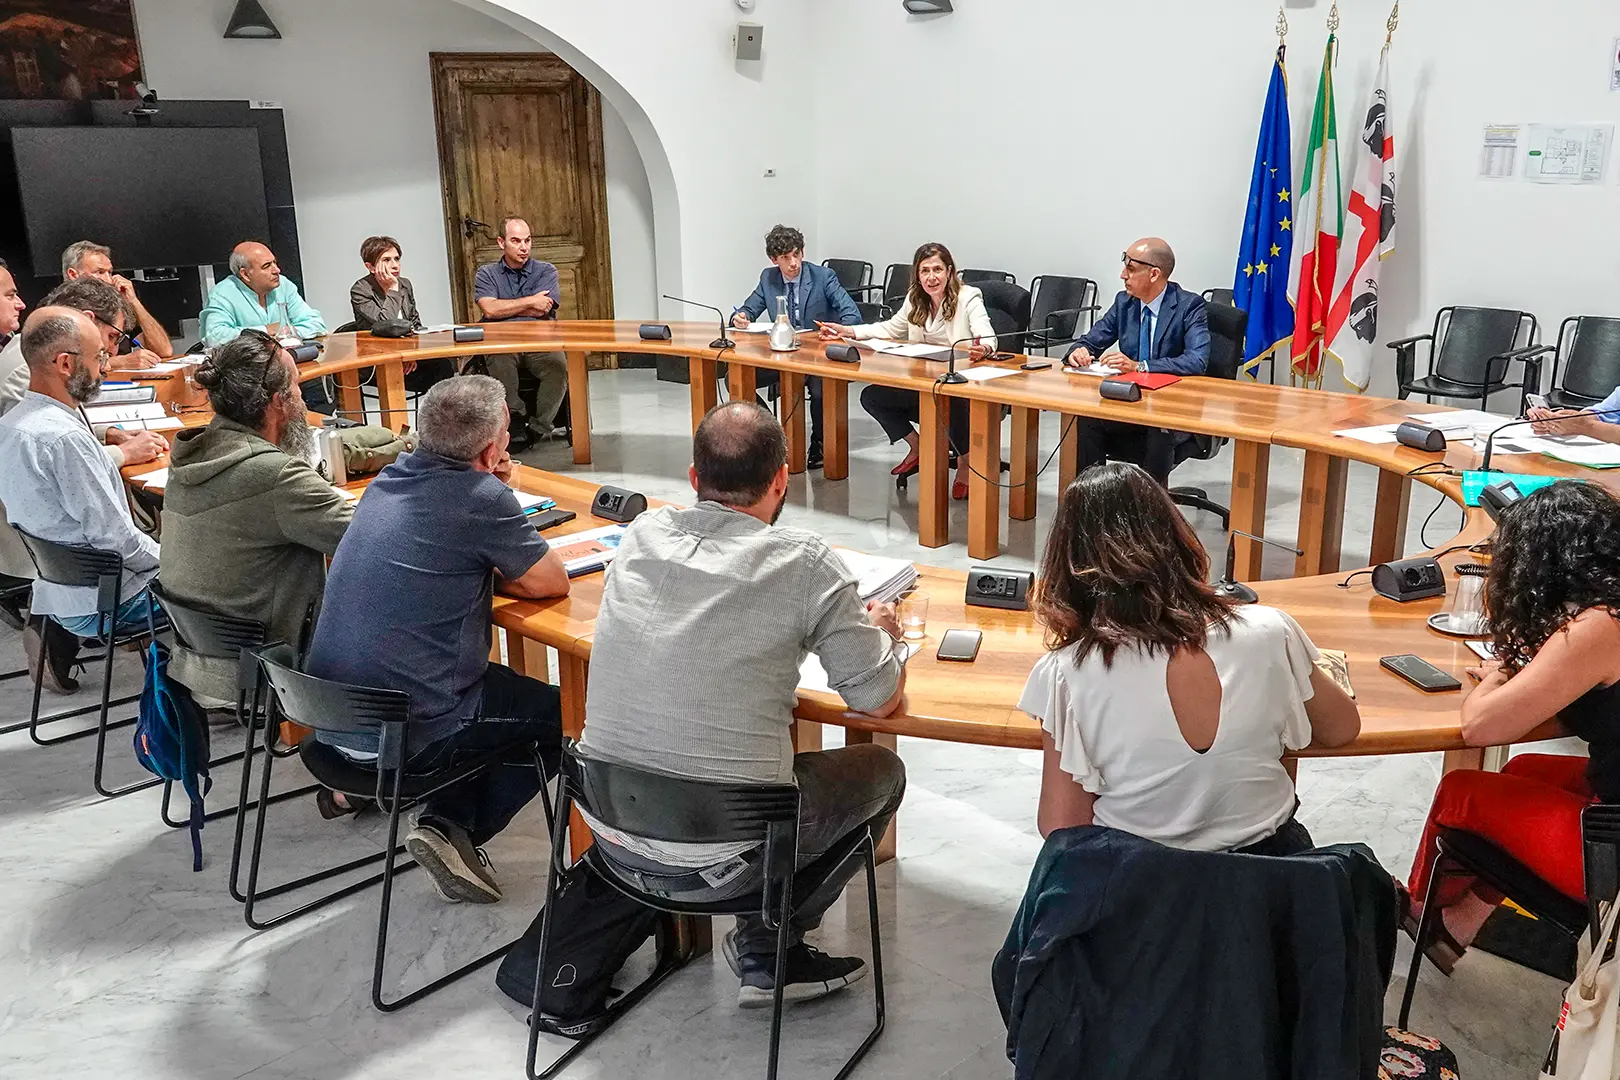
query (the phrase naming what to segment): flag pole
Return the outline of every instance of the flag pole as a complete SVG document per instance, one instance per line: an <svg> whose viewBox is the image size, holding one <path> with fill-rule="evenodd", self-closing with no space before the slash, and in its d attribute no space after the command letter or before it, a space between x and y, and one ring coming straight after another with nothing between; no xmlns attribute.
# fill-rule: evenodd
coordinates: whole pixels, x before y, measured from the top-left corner
<svg viewBox="0 0 1620 1080"><path fill-rule="evenodd" d="M1388 50L1392 43L1393 35L1398 26L1399 14L1399 0L1395 0L1392 10L1386 22L1386 39L1383 47L1384 51Z"/></svg>
<svg viewBox="0 0 1620 1080"><path fill-rule="evenodd" d="M1324 383L1326 366L1325 342L1319 333L1311 346L1316 358L1315 374L1304 378L1303 385L1308 388L1320 389ZM1339 45L1337 34L1340 24L1340 15L1338 1L1334 0L1327 16L1327 27L1330 37L1330 52L1325 61L1330 65L1335 64ZM1325 180L1325 168L1318 178L1317 212L1319 220L1321 213L1321 202Z"/></svg>

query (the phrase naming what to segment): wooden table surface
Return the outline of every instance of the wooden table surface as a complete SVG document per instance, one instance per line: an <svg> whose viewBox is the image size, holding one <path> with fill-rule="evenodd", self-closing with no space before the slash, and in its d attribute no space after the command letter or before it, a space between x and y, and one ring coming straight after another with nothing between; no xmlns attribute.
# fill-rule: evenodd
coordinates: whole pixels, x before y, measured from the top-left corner
<svg viewBox="0 0 1620 1080"><path fill-rule="evenodd" d="M1379 667L1380 656L1412 651L1460 678L1475 659L1464 644L1428 629L1425 619L1443 607L1444 599L1398 604L1373 594L1365 573L1343 589L1337 539L1344 511L1343 469L1351 459L1380 468L1371 562L1400 552L1410 486L1415 479L1460 502L1460 478L1450 474L1410 472L1439 462L1457 471L1477 465L1477 452L1455 442L1444 455L1335 437L1333 430L1393 421L1435 406L1257 384L1191 378L1130 403L1104 402L1096 392L1097 379L1049 370L938 389L976 403L975 418L987 421L1002 404L1020 410L1126 419L1228 437L1250 449L1281 445L1307 451L1300 534L1314 546L1290 580L1255 583L1262 601L1289 611L1320 647L1347 651L1363 720L1362 736L1332 756L1459 749L1458 693L1425 694ZM1025 680L1044 647L1030 614L964 605L964 571L920 566L921 586L930 593L929 634L922 652L910 660L906 704L899 714L881 720L847 711L834 695L802 693L798 715L804 720L841 725L855 732L1031 748L1041 744L1038 724L1014 708ZM394 341L334 334L320 363L304 365L307 376L427 358L552 348L569 352L571 375L590 351L630 350L690 356L695 373L713 370L712 324L675 324L672 342L641 342L633 322L492 324L483 342L455 345L446 334ZM575 723L582 719L583 691L603 575L576 578L569 598L540 602L497 598L494 615L518 667L532 666L540 660L514 641L555 648L563 658L564 695L576 694ZM738 334L734 371L754 366L890 385L932 387L938 364L864 352L859 366L826 360L818 342L791 353L770 353L762 339ZM546 536L553 538L602 524L588 514L594 483L522 467L517 481L524 490L546 493L579 517ZM974 664L941 663L933 656L941 633L951 627L979 628L985 639ZM1620 479L1540 457L1502 456L1495 464L1502 470L1584 477L1615 486ZM1437 544L1434 551L1483 539L1493 527L1482 511L1469 510L1461 534ZM713 378L693 381L694 412L715 387ZM577 417L589 394L576 395L576 458L581 440ZM1442 558L1449 565L1474 556L1456 551ZM1264 463L1261 458L1259 504L1263 523ZM206 422L206 414L190 413L186 423Z"/></svg>

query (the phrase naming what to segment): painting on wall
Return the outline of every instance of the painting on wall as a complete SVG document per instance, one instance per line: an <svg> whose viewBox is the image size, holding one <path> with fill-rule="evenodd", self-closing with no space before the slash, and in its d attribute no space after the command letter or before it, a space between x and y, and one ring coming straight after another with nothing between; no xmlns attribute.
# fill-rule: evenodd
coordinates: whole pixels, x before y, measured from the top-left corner
<svg viewBox="0 0 1620 1080"><path fill-rule="evenodd" d="M75 100L136 98L135 84L143 80L132 0L0 0L0 98Z"/></svg>

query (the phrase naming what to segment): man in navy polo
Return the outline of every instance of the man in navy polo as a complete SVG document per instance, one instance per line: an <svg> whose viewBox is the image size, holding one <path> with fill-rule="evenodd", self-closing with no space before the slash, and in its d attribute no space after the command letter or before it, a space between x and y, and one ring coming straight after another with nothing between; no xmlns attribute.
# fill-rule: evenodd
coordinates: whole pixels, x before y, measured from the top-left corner
<svg viewBox="0 0 1620 1080"><path fill-rule="evenodd" d="M481 266L475 276L475 299L485 321L556 320L561 297L558 270L553 264L529 258L532 242L529 224L521 217L507 216L501 223L497 241L503 252L502 260ZM532 444L534 437L551 437L559 408L567 391L566 356L561 352L489 355L486 359L487 372L503 384L511 417L511 449L517 452ZM533 411L529 413L519 392L518 375L520 367L538 380Z"/></svg>

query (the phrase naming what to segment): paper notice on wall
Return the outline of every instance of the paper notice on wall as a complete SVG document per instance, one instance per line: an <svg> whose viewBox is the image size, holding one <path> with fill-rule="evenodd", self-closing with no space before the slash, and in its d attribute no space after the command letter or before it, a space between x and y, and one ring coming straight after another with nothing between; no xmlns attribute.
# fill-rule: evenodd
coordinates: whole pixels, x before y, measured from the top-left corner
<svg viewBox="0 0 1620 1080"><path fill-rule="evenodd" d="M1484 127L1478 175L1482 178L1493 179L1510 179L1514 176L1521 125L1489 124Z"/></svg>
<svg viewBox="0 0 1620 1080"><path fill-rule="evenodd" d="M1610 52L1610 92L1620 92L1620 38L1616 38Z"/></svg>
<svg viewBox="0 0 1620 1080"><path fill-rule="evenodd" d="M1536 124L1529 125L1524 175L1526 179L1534 183L1572 185L1589 185L1602 183L1605 177L1610 146L1614 136L1614 125L1609 123L1564 126Z"/></svg>

